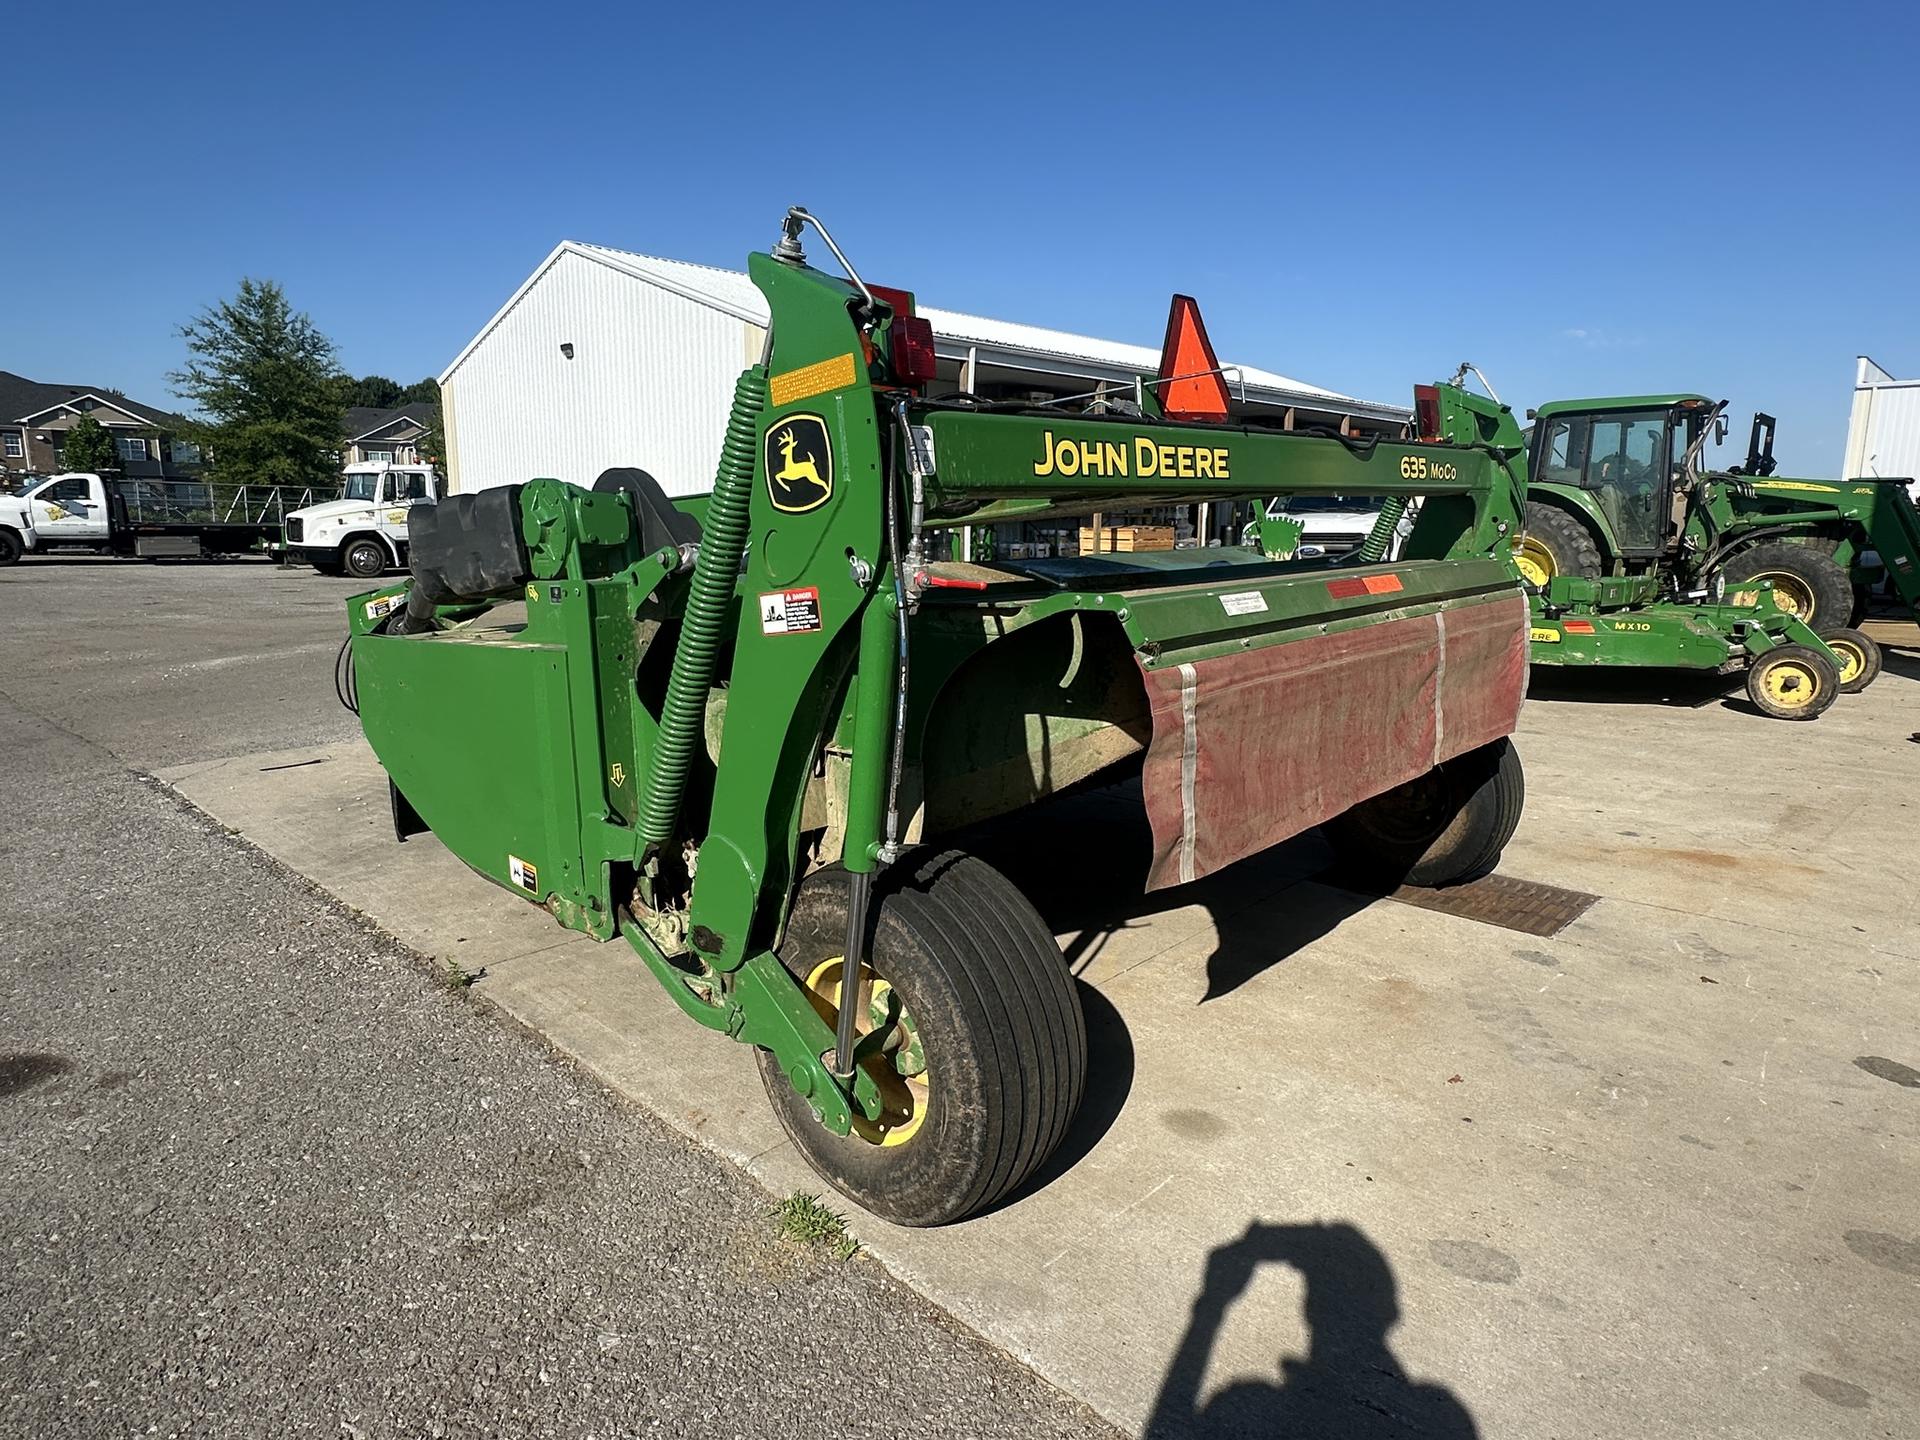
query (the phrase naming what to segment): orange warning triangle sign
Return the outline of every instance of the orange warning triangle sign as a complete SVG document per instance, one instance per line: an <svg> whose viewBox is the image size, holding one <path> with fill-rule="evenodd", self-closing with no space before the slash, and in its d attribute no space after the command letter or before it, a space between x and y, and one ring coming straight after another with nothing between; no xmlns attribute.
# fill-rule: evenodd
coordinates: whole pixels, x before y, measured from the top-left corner
<svg viewBox="0 0 1920 1440"><path fill-rule="evenodd" d="M1198 304L1192 297L1176 294L1172 300L1155 390L1163 412L1169 419L1225 421L1229 412L1229 391L1200 315Z"/></svg>

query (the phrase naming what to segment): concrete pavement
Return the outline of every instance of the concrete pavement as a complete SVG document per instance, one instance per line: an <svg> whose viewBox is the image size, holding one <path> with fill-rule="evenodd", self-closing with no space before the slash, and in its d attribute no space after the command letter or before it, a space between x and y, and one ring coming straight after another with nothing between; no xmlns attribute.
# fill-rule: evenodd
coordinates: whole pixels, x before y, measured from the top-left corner
<svg viewBox="0 0 1920 1440"><path fill-rule="evenodd" d="M1113 824L1113 800L1098 795L1024 822L998 855L1057 922L1096 1036L1088 1114L1041 1182L993 1215L937 1232L855 1227L895 1274L1125 1428L1150 1434L1307 1433L1826 1435L1914 1434L1920 1226L1911 1198L1920 1170L1920 931L1905 867L1920 785L1920 747L1910 743L1920 666L1908 651L1879 686L1810 726L1766 721L1703 690L1668 704L1657 687L1530 703L1520 739L1531 794L1507 872L1598 893L1603 900L1558 938L1541 940L1336 890L1313 879L1326 857L1313 837L1151 904L1119 897L1112 874L1061 868L1083 826ZM378 768L354 740L164 771L181 793L415 947L485 974L476 990L777 1193L815 1183L773 1126L745 1053L687 1024L621 949L574 939L456 863L429 838L392 843Z"/></svg>
<svg viewBox="0 0 1920 1440"><path fill-rule="evenodd" d="M470 996L447 993L415 954L134 769L155 757L206 756L274 729L286 740L334 729L326 637L303 578L246 566L23 566L0 581L0 1116L0 1436L418 1437L441 1436L840 1435L867 1429L878 1405L887 1429L927 1436L1102 1437L1109 1427L861 1257L841 1266L776 1238L767 1193Z"/></svg>
<svg viewBox="0 0 1920 1440"><path fill-rule="evenodd" d="M1311 879L1325 859L1310 837L1190 890L1141 903L1110 872L1063 866L1084 826L1114 824L1114 804L1098 795L1044 814L1004 838L997 856L1044 905L1081 980L1095 1041L1087 1111L1056 1164L1003 1209L928 1234L855 1218L854 1230L897 1276L1129 1430L1154 1434L1859 1436L1915 1434L1920 1165L1920 954L1907 854L1920 801L1920 651L1900 651L1868 694L1809 726L1764 722L1701 686L1538 684L1519 738L1531 784L1523 828L1505 868L1604 897L1547 941L1346 893ZM486 973L473 989L776 1193L815 1187L765 1113L747 1056L685 1023L618 949L571 939L421 838L396 846L386 828L384 793L325 666L347 587L314 576L128 567L82 577L0 576L12 621L0 688L114 754L150 770L249 840L430 956ZM105 1052L142 1037L209 1034L291 988L291 1021L311 1033L263 1035L261 1063L285 1053L303 1096L341 1086L349 1115L393 1102L459 1134L472 1119L499 1122L450 1076L506 1068L516 1087L539 1086L528 1037L442 998L410 968L416 962L336 911L298 912L292 938L254 951L219 930L207 943L245 958L214 1020L177 1005L157 1024L145 1009L174 988L200 995L208 953L138 989L151 950L164 955L227 912L284 918L287 893L260 891L248 847L202 832L210 851L160 826L117 791L97 792L16 739L7 806L29 819L45 795L74 795L6 853L36 927L14 920L17 954L69 958L35 973L67 985L99 969L59 1022L100 1026ZM457 1269L425 1354L465 1362L472 1328L508 1317L503 1335L559 1333L551 1286L662 1191L590 1193L514 1237L532 1248L498 1279L498 1253ZM55 1284L73 1265L22 1218L61 1212L63 1234L84 1233L103 1255L141 1238L104 1204L68 1230L60 1207L91 1186L116 1195L126 1181L14 1167L36 1178L8 1213L17 1291ZM965 1368L975 1351L916 1355L904 1368L957 1367L945 1414L958 1432L1072 1425L1020 1373ZM208 1152L187 1173L212 1177L258 1123L247 1109L182 1083L120 1131L136 1137L176 1114L205 1114ZM81 1064L28 1082L0 1113L8 1155L42 1161L32 1129L116 1067ZM208 1322L160 1314L115 1324L108 1352L124 1367L172 1358ZM347 1181L313 1226L410 1213L383 1171ZM682 1389L576 1371L597 1394L644 1393L664 1428L711 1430ZM316 1269L301 1272L283 1331L313 1344L337 1309ZM484 1189L516 1184L510 1130L420 1172L479 1164ZM939 1342L935 1313L891 1289L890 1345ZM671 1205L732 1193L726 1165L667 1169ZM25 1392L80 1399L89 1377L70 1347ZM162 1245L128 1293L193 1292ZM454 1370L502 1412L554 1388L530 1373L517 1390ZM453 1403L411 1367L354 1414L422 1396ZM681 1290L629 1333L665 1333L702 1310ZM258 1240L214 1252L228 1285L274 1248ZM354 963L309 993L285 981L345 948ZM337 1356L296 1376L363 1386L370 1369ZM195 887L177 907L152 851L180 861ZM56 924L76 895L118 929ZM342 1155L383 1154L326 1110ZM586 1433L579 1410L527 1409L559 1433ZM418 1312L377 1330L370 1357L387 1358ZM622 1185L651 1174L651 1150L611 1166ZM43 992L13 990L4 1013L37 1017ZM488 1044L459 1063L442 1058L481 1026ZM369 1026L414 995L406 1030ZM704 1351L671 1350L667 1366L697 1371ZM788 1433L784 1412L755 1412L762 1433ZM175 1248L207 1247L202 1231L164 1232ZM785 1319L783 1333L818 1334L819 1319ZM127 827L103 833L98 815L126 812Z"/></svg>

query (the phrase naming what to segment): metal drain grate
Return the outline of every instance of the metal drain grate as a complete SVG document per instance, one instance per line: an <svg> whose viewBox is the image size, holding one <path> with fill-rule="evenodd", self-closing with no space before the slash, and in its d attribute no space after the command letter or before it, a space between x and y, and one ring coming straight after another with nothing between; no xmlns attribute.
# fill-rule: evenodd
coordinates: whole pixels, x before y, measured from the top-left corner
<svg viewBox="0 0 1920 1440"><path fill-rule="evenodd" d="M1420 908L1544 938L1555 936L1581 915L1599 898L1595 895L1499 874L1439 890L1403 885L1384 897ZM1339 884L1338 876L1328 876L1331 883Z"/></svg>

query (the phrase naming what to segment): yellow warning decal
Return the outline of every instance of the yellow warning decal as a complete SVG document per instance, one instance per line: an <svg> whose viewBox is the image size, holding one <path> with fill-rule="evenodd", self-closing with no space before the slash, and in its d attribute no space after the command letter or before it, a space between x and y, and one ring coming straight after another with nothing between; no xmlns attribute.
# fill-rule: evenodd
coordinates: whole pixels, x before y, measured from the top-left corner
<svg viewBox="0 0 1920 1440"><path fill-rule="evenodd" d="M1545 643L1557 643L1562 639L1560 631L1548 628L1534 627L1530 629L1529 636L1530 641Z"/></svg>
<svg viewBox="0 0 1920 1440"><path fill-rule="evenodd" d="M1829 494L1837 492L1839 487L1833 485L1795 481L1760 480L1751 483L1756 490L1795 491Z"/></svg>
<svg viewBox="0 0 1920 1440"><path fill-rule="evenodd" d="M783 406L831 390L855 384L857 371L853 353L848 353L773 376L769 383L771 403L775 406Z"/></svg>

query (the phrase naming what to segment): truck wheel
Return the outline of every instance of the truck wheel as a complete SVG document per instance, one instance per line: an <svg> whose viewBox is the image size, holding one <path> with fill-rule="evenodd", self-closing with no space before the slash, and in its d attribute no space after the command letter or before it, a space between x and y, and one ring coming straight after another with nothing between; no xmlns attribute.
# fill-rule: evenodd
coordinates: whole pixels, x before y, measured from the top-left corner
<svg viewBox="0 0 1920 1440"><path fill-rule="evenodd" d="M1857 693L1866 689L1881 673L1883 662L1880 648L1875 641L1858 630L1850 628L1837 628L1820 632L1820 638L1839 659L1838 686L1841 693Z"/></svg>
<svg viewBox="0 0 1920 1440"><path fill-rule="evenodd" d="M1525 530L1515 546L1514 558L1524 580L1531 586L1540 590L1555 574L1594 578L1601 574L1602 562L1599 549L1587 528L1573 516L1555 506L1531 500L1525 505Z"/></svg>
<svg viewBox="0 0 1920 1440"><path fill-rule="evenodd" d="M839 1137L821 1126L768 1052L759 1055L760 1074L779 1122L802 1156L835 1190L897 1225L926 1226L952 1222L996 1204L1031 1176L1062 1140L1081 1100L1086 1070L1086 1029L1069 971L1047 927L1021 893L992 867L962 852L947 851L901 862L875 881L868 976L874 984L862 1035L887 1015L889 990L900 999L900 1017L886 1050L864 1062L888 1102L880 1123L859 1119L851 1136ZM836 1022L850 877L837 868L811 874L799 887L779 955L830 1027Z"/></svg>
<svg viewBox="0 0 1920 1440"><path fill-rule="evenodd" d="M1729 589L1742 582L1763 579L1773 582L1775 603L1817 631L1841 625L1851 618L1854 600L1850 578L1828 550L1817 545L1792 542L1768 542L1747 549L1726 562L1723 570Z"/></svg>
<svg viewBox="0 0 1920 1440"><path fill-rule="evenodd" d="M342 562L347 572L358 578L376 578L384 572L388 564L388 556L383 546L376 540L369 538L361 538L349 542L342 554Z"/></svg>
<svg viewBox="0 0 1920 1440"><path fill-rule="evenodd" d="M11 530L0 528L0 566L13 564L19 560L24 548L20 537Z"/></svg>
<svg viewBox="0 0 1920 1440"><path fill-rule="evenodd" d="M1747 670L1746 689L1751 702L1768 717L1790 720L1812 720L1827 710L1839 693L1839 672L1828 657L1809 647L1788 643L1765 653Z"/></svg>
<svg viewBox="0 0 1920 1440"><path fill-rule="evenodd" d="M1377 884L1439 887L1473 880L1493 870L1518 824L1524 803L1524 777L1519 758L1509 739L1504 738L1443 763L1424 775L1351 808L1322 827L1345 869Z"/></svg>

